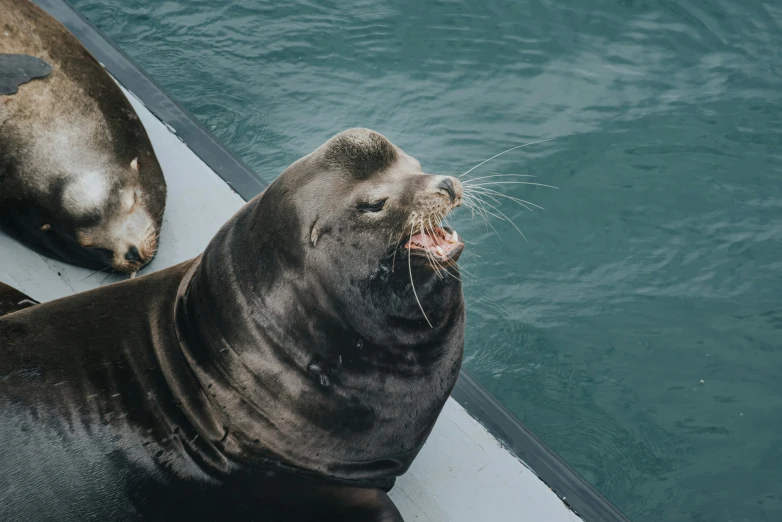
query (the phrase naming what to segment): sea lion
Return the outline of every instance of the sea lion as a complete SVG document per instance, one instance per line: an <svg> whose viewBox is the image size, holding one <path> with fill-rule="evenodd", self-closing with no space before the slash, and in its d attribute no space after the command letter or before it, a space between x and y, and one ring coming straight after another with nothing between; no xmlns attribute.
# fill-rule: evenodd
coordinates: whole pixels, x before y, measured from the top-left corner
<svg viewBox="0 0 782 522"><path fill-rule="evenodd" d="M161 169L143 125L119 87L104 69L66 28L29 0L0 0L0 183L0 227L38 252L63 261L95 269L111 268L124 272L136 272L151 260L156 253L166 194L166 186Z"/></svg>
<svg viewBox="0 0 782 522"><path fill-rule="evenodd" d="M403 519L385 492L408 468L426 440L459 374L463 350L465 310L457 263L464 245L455 232L438 224L461 201L462 187L456 178L424 174L419 163L378 133L363 128L339 133L317 150L292 164L263 193L249 202L222 227L200 257L152 274L28 308L0 319L0 519L127 520L399 521Z"/></svg>

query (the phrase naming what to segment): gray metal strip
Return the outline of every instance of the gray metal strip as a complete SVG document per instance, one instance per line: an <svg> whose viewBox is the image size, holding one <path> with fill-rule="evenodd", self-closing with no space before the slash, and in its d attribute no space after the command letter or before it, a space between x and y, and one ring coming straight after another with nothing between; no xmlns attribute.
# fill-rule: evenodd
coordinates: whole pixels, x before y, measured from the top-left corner
<svg viewBox="0 0 782 522"><path fill-rule="evenodd" d="M187 146L247 201L262 191L266 186L244 162L237 158L207 129L170 97L123 52L117 48L103 33L84 18L65 0L33 0L67 27L122 85L138 97L153 114L174 130ZM586 522L630 522L628 518L536 436L480 384L463 370L452 395L474 417L526 464Z"/></svg>

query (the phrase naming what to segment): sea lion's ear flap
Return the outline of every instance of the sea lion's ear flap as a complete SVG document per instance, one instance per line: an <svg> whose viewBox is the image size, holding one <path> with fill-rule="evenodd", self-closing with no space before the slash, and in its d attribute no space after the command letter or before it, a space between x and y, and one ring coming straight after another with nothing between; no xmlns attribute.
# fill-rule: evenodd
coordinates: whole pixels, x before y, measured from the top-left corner
<svg viewBox="0 0 782 522"><path fill-rule="evenodd" d="M130 168L136 172L138 172L138 159L136 156L130 163Z"/></svg>
<svg viewBox="0 0 782 522"><path fill-rule="evenodd" d="M320 236L322 232L320 227L319 227L316 219L311 228L310 240L313 247L315 247Z"/></svg>
<svg viewBox="0 0 782 522"><path fill-rule="evenodd" d="M0 53L0 95L9 95L16 94L20 85L27 83L36 78L43 78L49 75L52 71L52 66L43 60L33 56L16 54L6 54Z"/></svg>

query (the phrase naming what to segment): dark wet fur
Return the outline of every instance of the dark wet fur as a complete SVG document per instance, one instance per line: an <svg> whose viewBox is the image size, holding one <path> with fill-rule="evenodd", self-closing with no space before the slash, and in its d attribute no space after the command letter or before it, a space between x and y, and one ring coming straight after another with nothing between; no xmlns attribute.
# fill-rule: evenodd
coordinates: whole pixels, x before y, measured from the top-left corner
<svg viewBox="0 0 782 522"><path fill-rule="evenodd" d="M0 312L11 313L0 320L0 457L0 520L85 520L142 521L256 520L261 521L399 521L398 513L382 489L347 486L303 473L276 469L275 464L231 468L215 443L200 435L186 414L192 403L183 404L170 388L168 376L154 352L150 334L160 346L176 347L176 333L165 311L174 305L178 283L188 263L126 284L111 286L27 309L26 296L0 283ZM129 302L140 303L147 312L129 317L119 309ZM174 353L170 361L174 373L187 371L180 357ZM199 390L187 390L197 404Z"/></svg>
<svg viewBox="0 0 782 522"><path fill-rule="evenodd" d="M339 168L358 178L363 178L387 168L397 160L397 154L395 148L387 139L378 134L371 136L365 141L360 144L346 136L336 138L330 145L326 155L327 160L334 163Z"/></svg>

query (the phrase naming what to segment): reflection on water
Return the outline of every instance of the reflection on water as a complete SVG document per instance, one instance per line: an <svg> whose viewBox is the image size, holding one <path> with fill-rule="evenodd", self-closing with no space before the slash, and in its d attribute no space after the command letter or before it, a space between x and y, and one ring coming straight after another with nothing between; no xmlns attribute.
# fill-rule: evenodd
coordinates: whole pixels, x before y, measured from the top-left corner
<svg viewBox="0 0 782 522"><path fill-rule="evenodd" d="M497 172L535 175L560 189L508 184L503 192L546 208L532 213L510 203L501 207L524 230L528 243L508 223L494 223L498 234L465 211L455 217L457 230L471 243L463 261L469 310L466 366L547 442L635 521L782 520L782 382L778 377L782 364L782 4L772 1L672 0L383 2L379 0L270 2L201 0L79 0L74 3L267 180L344 127L367 126L382 132L433 172L460 173L487 157L525 141L557 136L556 140L511 152L471 173L476 176Z"/></svg>

